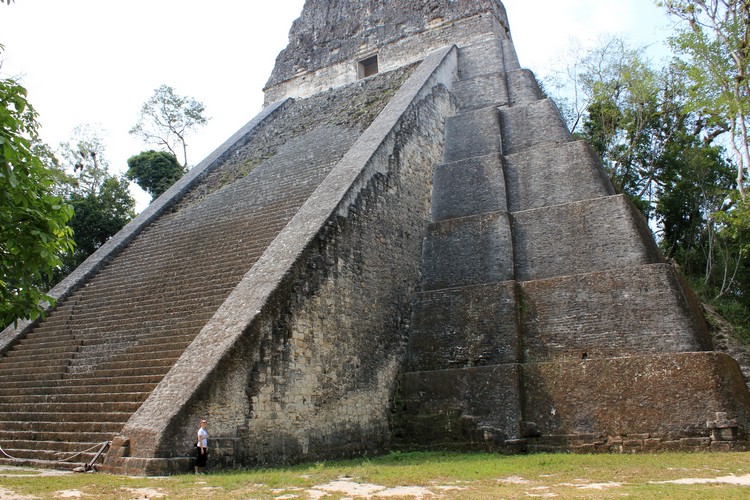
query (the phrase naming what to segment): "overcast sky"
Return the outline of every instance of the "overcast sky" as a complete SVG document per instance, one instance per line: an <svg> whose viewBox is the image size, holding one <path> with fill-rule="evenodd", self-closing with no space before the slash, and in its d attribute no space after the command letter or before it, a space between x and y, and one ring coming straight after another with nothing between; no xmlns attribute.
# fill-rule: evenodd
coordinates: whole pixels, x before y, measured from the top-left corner
<svg viewBox="0 0 750 500"><path fill-rule="evenodd" d="M206 105L209 124L188 140L188 161L195 165L259 112L263 101L262 89L269 76L278 53L285 47L291 23L300 14L304 0L243 1L231 0L154 0L147 2L88 0L17 0L9 6L0 5L0 44L5 44L1 74L19 76L40 116L43 140L55 147L70 137L75 126L88 123L103 130L112 171L125 171L127 158L150 147L127 134L135 123L142 104L160 84L172 85L177 93L196 98ZM636 46L654 45L664 41L668 21L651 0L505 0L512 34L521 64L543 77L557 63L573 37L587 44L606 34L624 35Z"/></svg>

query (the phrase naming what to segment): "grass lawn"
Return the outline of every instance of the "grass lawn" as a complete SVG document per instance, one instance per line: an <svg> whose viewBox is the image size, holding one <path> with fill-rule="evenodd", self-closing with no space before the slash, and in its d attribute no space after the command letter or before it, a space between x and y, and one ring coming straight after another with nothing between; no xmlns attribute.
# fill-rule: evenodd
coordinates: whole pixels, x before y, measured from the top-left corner
<svg viewBox="0 0 750 500"><path fill-rule="evenodd" d="M275 498L326 499L349 498L447 498L470 499L509 498L733 498L750 498L750 453L670 453L631 455L540 454L508 456L491 454L425 453L395 453L384 456L344 461L321 462L282 468L212 472L207 474L149 478L141 478L100 474L67 474L47 475L27 469L0 469L0 499L19 498L98 498L121 499L165 498L270 499Z"/></svg>

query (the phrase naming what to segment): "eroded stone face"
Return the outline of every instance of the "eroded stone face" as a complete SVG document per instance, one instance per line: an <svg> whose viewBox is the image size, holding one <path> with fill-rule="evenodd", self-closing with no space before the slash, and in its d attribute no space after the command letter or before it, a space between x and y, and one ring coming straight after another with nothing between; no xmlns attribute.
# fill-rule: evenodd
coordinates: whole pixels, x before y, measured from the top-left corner
<svg viewBox="0 0 750 500"><path fill-rule="evenodd" d="M340 0L308 0L301 15L294 23L290 31L288 47L279 54L272 74L265 88L267 104L288 97L305 97L327 89L348 83L364 76L357 63L376 57L379 71L386 71L421 60L429 53L447 45L468 43L490 36L507 37L507 17L502 3L497 0L394 0L371 2Z"/></svg>

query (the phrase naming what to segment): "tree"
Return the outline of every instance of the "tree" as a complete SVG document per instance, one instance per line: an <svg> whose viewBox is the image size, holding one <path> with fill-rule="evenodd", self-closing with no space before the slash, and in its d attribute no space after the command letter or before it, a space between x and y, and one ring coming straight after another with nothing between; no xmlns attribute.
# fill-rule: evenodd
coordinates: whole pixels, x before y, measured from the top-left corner
<svg viewBox="0 0 750 500"><path fill-rule="evenodd" d="M54 302L45 292L45 283L62 263L63 254L73 251L72 230L66 225L73 215L73 210L55 191L56 174L34 153L33 144L38 138L37 114L27 100L27 91L13 79L0 79L0 323L6 325L20 318L34 319L45 311L43 302Z"/></svg>
<svg viewBox="0 0 750 500"><path fill-rule="evenodd" d="M707 122L715 129L714 134L729 133L728 144L734 155L737 172L736 183L739 194L744 200L746 171L750 166L750 140L748 136L748 122L750 111L750 0L664 0L657 3L682 22L676 35L671 40L672 47L680 54L688 57L683 62L686 74L690 80L691 106L707 116Z"/></svg>
<svg viewBox="0 0 750 500"><path fill-rule="evenodd" d="M67 181L62 188L68 202L74 209L74 215L70 221L76 245L75 250L67 253L56 276L56 280L62 279L122 228L133 218L135 202L128 189L128 181L124 178L118 178L109 173L109 164L106 159L104 142L100 135L100 131L89 125L82 125L75 128L71 140L60 145L62 161L68 175Z"/></svg>
<svg viewBox="0 0 750 500"><path fill-rule="evenodd" d="M205 105L193 98L176 95L172 86L162 85L155 90L153 95L143 104L137 124L130 130L131 134L138 136L147 143L162 146L174 156L177 157L176 149L182 149L183 168L188 168L186 135L191 131L205 125L209 119L204 116Z"/></svg>
<svg viewBox="0 0 750 500"><path fill-rule="evenodd" d="M137 155L130 157L127 162L129 168L125 175L129 179L134 181L143 189L147 192L152 195L152 199L156 199L184 174L184 169L173 154L162 151L157 151L152 150L142 152Z"/></svg>
<svg viewBox="0 0 750 500"><path fill-rule="evenodd" d="M724 157L723 148L716 144L707 116L691 106L691 91L686 85L685 67L677 61L657 70L635 49L631 49L623 40L611 39L587 52L579 53L575 69L566 72L576 77L572 82L580 87L577 92L585 106L571 115L581 125L575 135L588 141L599 155L615 187L628 195L652 222L651 226L658 229L659 241L666 255L679 263L686 274L700 280L707 295L722 295L736 283L733 278L740 253L722 231L726 227L720 221L725 211L729 209L733 183L730 166Z"/></svg>

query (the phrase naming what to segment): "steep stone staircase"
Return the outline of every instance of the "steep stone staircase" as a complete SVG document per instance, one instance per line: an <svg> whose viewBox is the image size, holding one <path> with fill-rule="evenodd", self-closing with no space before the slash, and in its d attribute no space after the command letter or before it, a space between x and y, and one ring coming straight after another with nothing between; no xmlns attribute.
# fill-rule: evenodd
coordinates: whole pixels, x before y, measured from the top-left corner
<svg viewBox="0 0 750 500"><path fill-rule="evenodd" d="M101 447L117 433L148 396L247 271L357 137L341 129L331 138L331 131L312 131L329 139L290 140L279 153L256 168L246 177L158 219L88 282L52 312L47 319L16 344L0 360L0 464L58 467L75 467L90 462Z"/></svg>
<svg viewBox="0 0 750 500"><path fill-rule="evenodd" d="M433 179L432 218L423 250L422 290L414 296L407 366L401 384L396 441L404 447L500 448L527 447L526 438L538 436L537 423L524 411L529 399L524 367L547 362L566 362L648 354L700 351L710 348L702 318L694 313L691 294L684 291L673 269L663 262L644 220L623 196L615 195L592 152L585 143L573 141L554 104L542 96L531 73L519 68L510 40L495 40L459 49L459 79L453 91L461 109L447 122L443 163L436 167Z"/></svg>

